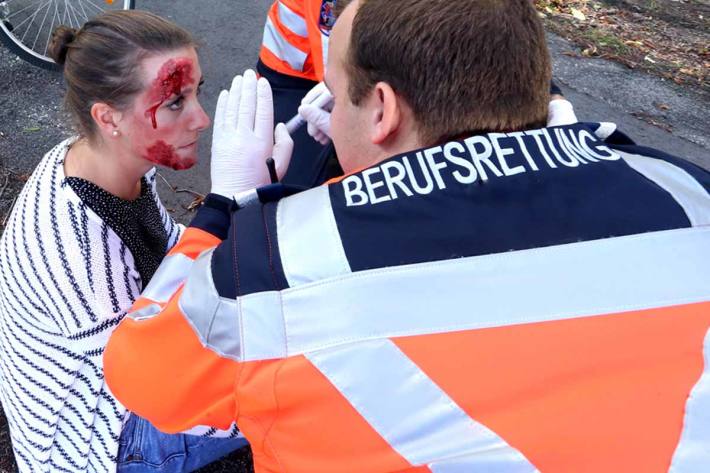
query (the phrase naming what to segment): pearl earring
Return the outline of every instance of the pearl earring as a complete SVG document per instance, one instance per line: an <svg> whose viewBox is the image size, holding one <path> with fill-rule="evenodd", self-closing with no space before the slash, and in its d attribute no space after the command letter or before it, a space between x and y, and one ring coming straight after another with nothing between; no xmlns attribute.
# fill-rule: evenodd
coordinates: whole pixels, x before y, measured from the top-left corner
<svg viewBox="0 0 710 473"><path fill-rule="evenodd" d="M112 136L114 137L118 137L120 134L121 133L117 130L113 130L112 132Z"/></svg>

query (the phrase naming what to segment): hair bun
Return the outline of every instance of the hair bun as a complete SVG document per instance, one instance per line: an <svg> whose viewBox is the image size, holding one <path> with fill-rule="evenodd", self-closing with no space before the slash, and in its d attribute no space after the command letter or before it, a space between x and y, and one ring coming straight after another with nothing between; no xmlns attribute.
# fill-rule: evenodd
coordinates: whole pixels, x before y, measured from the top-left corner
<svg viewBox="0 0 710 473"><path fill-rule="evenodd" d="M64 25L60 25L54 30L48 51L49 55L57 64L62 65L65 63L67 53L70 45L76 38L78 30Z"/></svg>

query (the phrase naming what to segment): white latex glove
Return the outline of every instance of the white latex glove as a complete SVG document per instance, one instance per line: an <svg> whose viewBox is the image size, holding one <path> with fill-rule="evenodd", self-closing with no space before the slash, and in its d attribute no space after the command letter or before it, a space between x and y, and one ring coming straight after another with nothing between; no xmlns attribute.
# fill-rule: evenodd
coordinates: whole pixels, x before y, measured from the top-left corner
<svg viewBox="0 0 710 473"><path fill-rule="evenodd" d="M246 70L243 76L238 75L233 80L230 91L223 90L219 96L214 117L211 166L212 192L231 198L236 194L271 183L265 160L269 157L273 157L279 179L286 173L293 149L293 142L284 125L280 123L274 131L273 122L273 101L271 88L267 80L262 78L257 81L256 74L251 70Z"/></svg>
<svg viewBox="0 0 710 473"><path fill-rule="evenodd" d="M330 92L323 82L320 82L307 93L302 100L298 112L307 122L307 130L308 134L323 145L329 144L330 138L330 111L332 108L332 96Z"/></svg>
<svg viewBox="0 0 710 473"><path fill-rule="evenodd" d="M548 111L548 116L547 125L548 127L573 124L579 122L575 114L572 104L567 99L554 99L549 102Z"/></svg>

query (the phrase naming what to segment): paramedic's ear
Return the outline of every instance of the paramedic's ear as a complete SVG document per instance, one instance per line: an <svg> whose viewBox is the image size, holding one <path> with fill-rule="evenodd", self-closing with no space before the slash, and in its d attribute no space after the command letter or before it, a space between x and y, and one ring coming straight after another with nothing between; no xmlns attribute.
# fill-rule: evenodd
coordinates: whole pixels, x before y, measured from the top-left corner
<svg viewBox="0 0 710 473"><path fill-rule="evenodd" d="M368 100L372 101L374 106L371 118L372 122L372 130L371 139L373 144L380 145L398 131L401 125L403 100L399 97L388 83L384 82L378 82L375 86Z"/></svg>

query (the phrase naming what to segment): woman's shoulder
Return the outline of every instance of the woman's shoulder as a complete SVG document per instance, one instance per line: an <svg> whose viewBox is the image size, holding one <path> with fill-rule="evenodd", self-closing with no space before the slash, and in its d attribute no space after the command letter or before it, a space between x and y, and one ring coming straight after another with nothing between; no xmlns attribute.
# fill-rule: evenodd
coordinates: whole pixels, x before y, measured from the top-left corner
<svg viewBox="0 0 710 473"><path fill-rule="evenodd" d="M52 185L60 185L64 177L63 165L68 149L76 138L75 136L64 140L56 145L45 154L36 166L27 182L26 187L48 187Z"/></svg>
<svg viewBox="0 0 710 473"><path fill-rule="evenodd" d="M75 195L66 181L66 177L64 173L64 161L69 147L76 140L76 136L62 141L45 154L36 167L18 198L17 205L22 207L21 212L27 217L32 217L40 231L50 226L54 228L53 234L64 234L71 233L75 230L70 224L69 217L72 212L76 213L82 203ZM42 234L37 234L36 238L42 238Z"/></svg>

